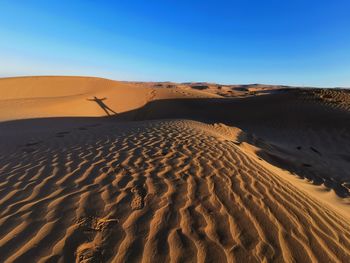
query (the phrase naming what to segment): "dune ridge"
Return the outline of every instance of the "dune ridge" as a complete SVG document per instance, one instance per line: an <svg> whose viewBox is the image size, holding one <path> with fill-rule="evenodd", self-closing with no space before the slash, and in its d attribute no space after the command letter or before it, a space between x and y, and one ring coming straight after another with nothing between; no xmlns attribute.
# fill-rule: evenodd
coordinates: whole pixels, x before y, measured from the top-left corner
<svg viewBox="0 0 350 263"><path fill-rule="evenodd" d="M219 88L213 84L205 89L193 88L188 84L160 87L158 83L126 83L99 79L45 77L21 95L20 85L39 80L30 78L10 79L19 88L7 92L0 101L1 114L0 135L0 262L28 262L28 257L34 262L326 262L347 262L350 257L349 190L348 160L348 94L336 93L324 97L343 101L339 105L319 98L319 92L282 88L269 94L265 85L262 93L254 86L255 94L233 87ZM94 96L107 99L105 103L119 114L107 117L95 117L105 115L100 106L85 100ZM17 112L12 113L9 100L22 101L33 100L32 110L26 110L26 102L17 107ZM73 80L68 89L51 93L42 86L49 83L58 88ZM0 94L8 87L7 80L0 80ZM310 112L299 116L307 108ZM71 108L67 107L66 100L70 101ZM290 121L283 119L287 115Z"/></svg>

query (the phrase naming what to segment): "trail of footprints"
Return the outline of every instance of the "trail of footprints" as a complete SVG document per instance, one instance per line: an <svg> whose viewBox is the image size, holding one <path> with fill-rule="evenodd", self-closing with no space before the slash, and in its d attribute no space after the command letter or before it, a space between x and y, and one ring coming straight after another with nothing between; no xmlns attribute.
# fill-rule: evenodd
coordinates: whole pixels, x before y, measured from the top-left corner
<svg viewBox="0 0 350 263"><path fill-rule="evenodd" d="M60 148L54 142L45 150L28 153L17 151L6 155L2 153L0 161L0 262L28 262L28 257L35 262L158 262L345 262L350 258L350 230L348 222L332 211L327 209L259 165L241 151L238 145L230 141L221 141L203 131L205 124L189 121L176 120L172 121L137 122L121 128L116 125L104 125L98 133L86 132L79 141L73 135L56 138L65 142Z"/></svg>

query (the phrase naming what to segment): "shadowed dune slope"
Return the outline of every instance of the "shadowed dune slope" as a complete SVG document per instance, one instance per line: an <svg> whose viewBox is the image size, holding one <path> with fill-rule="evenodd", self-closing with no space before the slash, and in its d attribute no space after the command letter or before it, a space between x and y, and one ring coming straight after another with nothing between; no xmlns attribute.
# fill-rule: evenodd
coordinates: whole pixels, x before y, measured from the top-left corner
<svg viewBox="0 0 350 263"><path fill-rule="evenodd" d="M349 201L350 173L349 98L347 92L274 88L270 94L266 85L260 95L258 85L253 86L254 94L229 86L224 87L205 84L208 88L192 88L191 84L119 82L96 78L68 77L4 78L0 82L0 262L82 262L348 262L350 257L350 206Z"/></svg>

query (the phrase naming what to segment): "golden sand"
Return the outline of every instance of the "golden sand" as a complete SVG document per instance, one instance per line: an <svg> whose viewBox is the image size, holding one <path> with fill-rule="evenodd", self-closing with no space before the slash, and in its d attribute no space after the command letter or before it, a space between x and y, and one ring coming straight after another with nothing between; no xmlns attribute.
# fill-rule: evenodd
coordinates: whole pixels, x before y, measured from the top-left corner
<svg viewBox="0 0 350 263"><path fill-rule="evenodd" d="M0 79L0 262L349 262L350 256L350 120L350 93L340 90L292 89L276 86L226 86L204 83L143 83L121 82L98 78L76 77L24 77Z"/></svg>

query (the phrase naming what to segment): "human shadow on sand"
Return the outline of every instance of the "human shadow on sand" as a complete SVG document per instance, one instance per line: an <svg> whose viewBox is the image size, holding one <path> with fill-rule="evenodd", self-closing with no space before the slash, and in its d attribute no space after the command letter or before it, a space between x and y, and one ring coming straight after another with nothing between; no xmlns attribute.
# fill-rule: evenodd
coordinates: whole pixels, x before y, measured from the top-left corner
<svg viewBox="0 0 350 263"><path fill-rule="evenodd" d="M87 99L88 101L92 101L96 102L98 106L100 106L103 111L104 109L104 111L108 117L109 116L116 115L117 113L105 104L106 103L102 102L108 98L97 98L95 95L93 99Z"/></svg>

